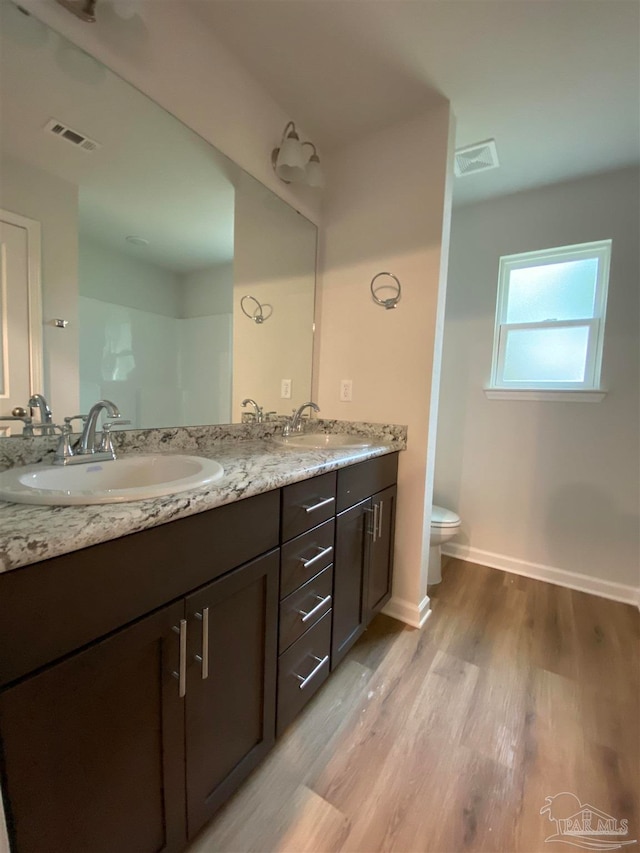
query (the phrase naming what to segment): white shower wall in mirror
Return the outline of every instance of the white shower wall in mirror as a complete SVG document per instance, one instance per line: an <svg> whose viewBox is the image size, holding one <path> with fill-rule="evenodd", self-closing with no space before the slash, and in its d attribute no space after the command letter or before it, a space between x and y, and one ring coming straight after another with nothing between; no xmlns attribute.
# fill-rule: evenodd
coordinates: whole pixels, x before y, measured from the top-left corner
<svg viewBox="0 0 640 853"><path fill-rule="evenodd" d="M119 252L81 233L79 241L79 349L80 409L85 412L99 398L115 399L135 428L188 425L192 423L222 423L231 421L231 374L232 268L229 262L186 273L179 273L135 256L135 251Z"/></svg>

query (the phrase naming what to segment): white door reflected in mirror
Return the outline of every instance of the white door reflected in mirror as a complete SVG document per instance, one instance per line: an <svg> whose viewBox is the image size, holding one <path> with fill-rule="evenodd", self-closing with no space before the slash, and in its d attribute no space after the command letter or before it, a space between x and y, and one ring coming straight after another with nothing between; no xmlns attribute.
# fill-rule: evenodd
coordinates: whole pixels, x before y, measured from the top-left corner
<svg viewBox="0 0 640 853"><path fill-rule="evenodd" d="M0 418L10 416L15 407L26 407L31 394L40 392L42 387L42 342L39 261L40 257L40 242L39 223L0 209ZM16 421L0 421L0 435L22 434L22 424Z"/></svg>

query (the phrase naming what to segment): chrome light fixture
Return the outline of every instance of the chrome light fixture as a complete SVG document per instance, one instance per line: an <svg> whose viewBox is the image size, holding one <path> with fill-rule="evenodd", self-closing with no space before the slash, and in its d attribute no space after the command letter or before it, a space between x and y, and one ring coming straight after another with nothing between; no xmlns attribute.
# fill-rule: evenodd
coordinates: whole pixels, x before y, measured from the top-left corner
<svg viewBox="0 0 640 853"><path fill-rule="evenodd" d="M324 175L315 146L312 142L301 142L292 120L285 127L280 147L273 149L271 157L273 168L278 177L286 183L305 184L310 187L319 188L324 186ZM304 146L310 146L312 153L309 157Z"/></svg>

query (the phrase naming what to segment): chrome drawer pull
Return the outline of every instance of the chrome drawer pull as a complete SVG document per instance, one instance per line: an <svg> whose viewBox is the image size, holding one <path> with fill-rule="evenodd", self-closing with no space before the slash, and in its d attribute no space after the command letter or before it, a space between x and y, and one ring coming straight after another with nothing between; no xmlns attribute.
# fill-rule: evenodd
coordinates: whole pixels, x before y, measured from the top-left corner
<svg viewBox="0 0 640 853"><path fill-rule="evenodd" d="M382 534L383 512L383 508L384 504L382 500L380 500L379 504L378 527L378 538L382 538Z"/></svg>
<svg viewBox="0 0 640 853"><path fill-rule="evenodd" d="M372 532L373 538L373 542L375 543L377 539L378 531L378 522L379 510L379 506L376 502L373 507L374 513L373 528Z"/></svg>
<svg viewBox="0 0 640 853"><path fill-rule="evenodd" d="M315 597L318 601L318 604L312 608L313 609L307 612L300 610L298 611L302 618L301 620L303 623L308 621L310 618L327 604L330 603L332 598L330 594L324 597L316 595Z"/></svg>
<svg viewBox="0 0 640 853"><path fill-rule="evenodd" d="M314 655L312 655L313 659L319 661L310 674L305 678L296 673L293 674L300 680L299 689L304 689L307 685L329 660L329 655L327 655L321 659Z"/></svg>
<svg viewBox="0 0 640 853"><path fill-rule="evenodd" d="M310 513L316 510L326 506L335 501L335 497L329 497L322 500L315 504L311 505L303 505L304 510L305 508L306 513Z"/></svg>
<svg viewBox="0 0 640 853"><path fill-rule="evenodd" d="M187 619L180 619L179 626L172 626L172 630L179 635L179 670L171 673L173 677L179 681L179 695L182 699L186 694L186 668L187 646Z"/></svg>
<svg viewBox="0 0 640 853"><path fill-rule="evenodd" d="M203 680L208 678L209 670L209 608L205 607L202 611L195 614L197 619L202 621L202 655L195 655L195 659L202 665L201 676Z"/></svg>
<svg viewBox="0 0 640 853"><path fill-rule="evenodd" d="M333 550L333 545L323 549L321 548L318 554L313 557L309 559L299 558L303 568L307 568L323 558L331 554Z"/></svg>

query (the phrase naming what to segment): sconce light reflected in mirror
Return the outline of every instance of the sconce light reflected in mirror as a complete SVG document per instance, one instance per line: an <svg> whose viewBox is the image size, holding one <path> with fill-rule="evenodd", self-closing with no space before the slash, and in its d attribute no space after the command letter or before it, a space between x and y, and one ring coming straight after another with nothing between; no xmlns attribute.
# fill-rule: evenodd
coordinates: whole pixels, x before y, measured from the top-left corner
<svg viewBox="0 0 640 853"><path fill-rule="evenodd" d="M96 20L96 10L97 0L55 0L62 6L84 22L94 23ZM134 17L139 12L139 0L113 0L113 10L118 17L124 20L128 20Z"/></svg>
<svg viewBox="0 0 640 853"><path fill-rule="evenodd" d="M310 187L319 188L324 187L324 175L315 145L311 142L301 142L293 122L291 121L285 127L280 147L273 149L271 157L274 170L278 177L286 183L304 184ZM312 150L310 157L305 150L305 146L309 146Z"/></svg>

